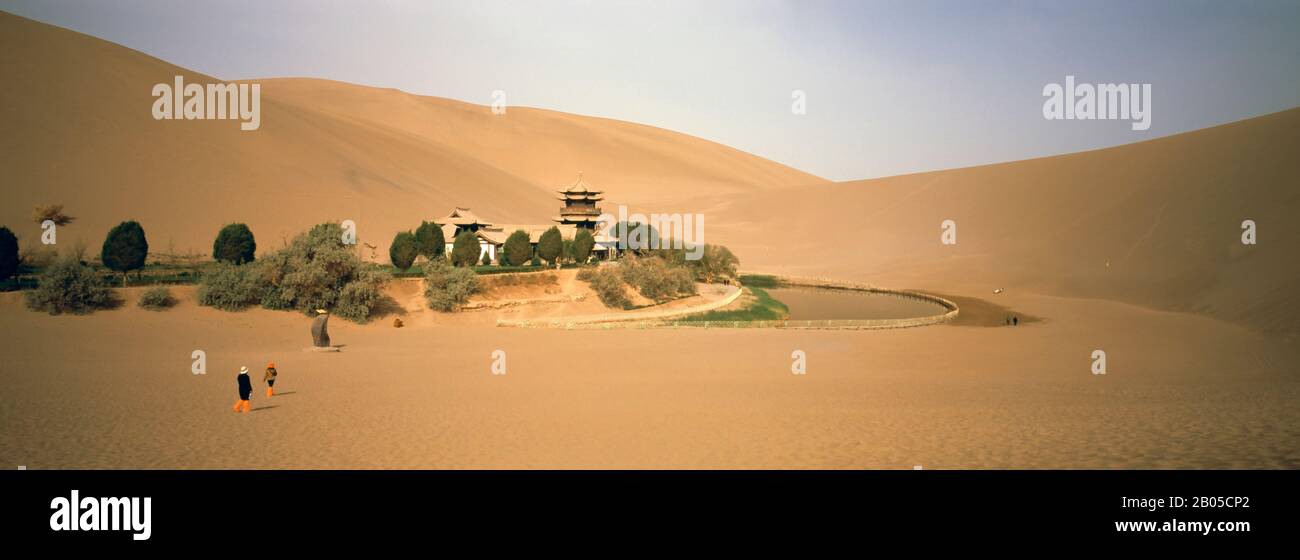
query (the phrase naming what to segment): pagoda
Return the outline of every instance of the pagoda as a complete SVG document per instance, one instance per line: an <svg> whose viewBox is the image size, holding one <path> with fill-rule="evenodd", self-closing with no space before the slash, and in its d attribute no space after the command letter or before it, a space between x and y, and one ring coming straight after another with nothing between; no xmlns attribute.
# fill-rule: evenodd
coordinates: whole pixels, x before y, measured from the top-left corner
<svg viewBox="0 0 1300 560"><path fill-rule="evenodd" d="M593 230L597 228L598 218L602 213L600 208L596 206L597 202L603 200L602 191L593 190L583 179L580 171L577 180L570 185L564 190L558 192L557 198L564 201L565 205L560 211L560 215L552 220L564 224L573 225L579 228Z"/></svg>

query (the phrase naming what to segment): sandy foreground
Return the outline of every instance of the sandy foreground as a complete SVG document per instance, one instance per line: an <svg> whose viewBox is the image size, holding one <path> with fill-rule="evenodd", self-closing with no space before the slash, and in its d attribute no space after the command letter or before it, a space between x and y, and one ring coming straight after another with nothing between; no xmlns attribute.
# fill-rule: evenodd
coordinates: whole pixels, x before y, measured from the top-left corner
<svg viewBox="0 0 1300 560"><path fill-rule="evenodd" d="M557 210L553 191L579 172L607 193L604 208L705 215L709 242L728 245L751 270L920 290L951 298L963 309L957 324L890 331L824 331L735 329L565 330L498 328L495 321L604 313L594 298L444 315L423 310L417 281L390 286L401 330L387 316L364 326L332 321L336 354L309 353L309 319L290 312L227 313L194 305L192 288L179 289L180 306L162 313L139 310L129 289L123 307L76 318L28 312L17 294L0 294L0 468L656 468L1297 468L1300 464L1300 314L1297 210L1300 206L1300 109L1110 149L1015 162L838 184L716 143L649 126L520 107L495 117L489 107L371 87L307 79L264 79L263 124L255 135L223 121L161 122L147 113L149 86L182 75L191 83L218 81L125 47L0 12L0 60L15 78L0 85L6 139L0 223L15 229L25 253L40 237L30 215L33 205L62 203L77 220L58 234L60 247L99 247L109 227L127 218L145 225L153 253L206 255L220 226L237 220L253 228L263 254L317 223L354 219L361 239L382 251L394 234L464 205L499 223L542 223ZM250 415L231 413L238 366L250 366L257 389L267 360L280 367L279 397L256 394ZM939 243L940 225L950 219L961 227L958 245ZM1245 218L1259 224L1259 244L1240 243ZM1106 351L1108 375L1091 375L1091 353ZM808 375L791 375L792 351L807 353ZM207 352L207 375L191 375L193 351ZM495 350L506 352L507 375L490 374ZM510 288L497 298L554 296ZM1027 320L1017 328L1000 326L1010 312ZM561 294L578 289L567 276L555 287Z"/></svg>
<svg viewBox="0 0 1300 560"><path fill-rule="evenodd" d="M85 316L49 316L25 310L14 293L0 298L5 398L0 400L0 462L15 468L656 468L1245 468L1300 467L1300 388L1291 366L1298 356L1294 340L1192 315L1160 312L1118 303L1006 293L991 301L964 296L971 311L959 324L886 331L816 331L737 329L566 330L497 328L483 311L454 316L404 311L407 328L393 329L390 317L363 326L332 320L331 331L340 353L307 353L309 320L295 313L255 310L232 314L194 305L192 289L179 289L182 302L170 311L150 312L134 307L135 289L121 308ZM234 414L235 373L241 364L254 370L253 413ZM281 373L278 396L266 399L259 372L272 359ZM992 327L1007 310L1042 320L1017 327ZM1090 354L1097 347L1108 353L1108 375L1092 376ZM808 374L791 374L791 351L807 352ZM207 352L207 375L190 374L192 351ZM506 351L507 375L490 374L493 351Z"/></svg>

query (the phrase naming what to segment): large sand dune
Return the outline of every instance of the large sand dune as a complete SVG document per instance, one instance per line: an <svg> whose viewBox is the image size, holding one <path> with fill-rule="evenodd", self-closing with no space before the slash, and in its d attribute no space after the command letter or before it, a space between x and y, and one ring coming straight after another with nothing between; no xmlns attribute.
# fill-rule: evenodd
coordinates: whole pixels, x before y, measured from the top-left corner
<svg viewBox="0 0 1300 560"><path fill-rule="evenodd" d="M745 197L700 202L715 208L713 238L736 248L749 268L854 278L891 286L967 290L990 295L994 288L1073 297L1113 299L1163 309L1205 314L1267 330L1300 331L1300 258L1296 258L1300 240L1300 157L1300 108L1241 122L1109 149L1009 163L863 181L760 192ZM1258 244L1251 246L1241 244L1242 222L1248 218L1257 222ZM951 219L957 224L957 244L943 245L940 238L942 221Z"/></svg>
<svg viewBox="0 0 1300 560"><path fill-rule="evenodd" d="M61 239L97 247L110 227L127 218L141 221L156 252L209 251L217 229L236 220L249 224L265 249L321 221L353 219L363 241L386 248L394 233L446 214L454 205L472 207L480 216L503 223L548 223L560 205L552 192L584 172L588 181L609 191L608 206L672 200L690 192L743 192L822 181L817 177L705 140L647 126L536 109L508 108L506 115L494 115L489 107L377 88L310 79L253 80L262 85L261 128L242 132L235 121L171 121L153 119L151 87L181 74L187 83L212 83L219 80L108 42L0 12L0 66L6 70L0 89L0 116L5 124L0 163L5 172L0 222L30 240L40 232L28 217L35 204L63 203L78 220L63 231Z"/></svg>

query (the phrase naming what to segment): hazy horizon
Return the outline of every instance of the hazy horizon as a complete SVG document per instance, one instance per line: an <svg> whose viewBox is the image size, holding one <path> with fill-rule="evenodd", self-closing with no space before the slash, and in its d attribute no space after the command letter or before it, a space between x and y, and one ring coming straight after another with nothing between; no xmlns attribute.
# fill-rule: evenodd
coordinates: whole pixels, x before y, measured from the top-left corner
<svg viewBox="0 0 1300 560"><path fill-rule="evenodd" d="M636 122L699 136L833 180L851 180L1008 161L1115 146L1240 120L1300 105L1300 3L1100 2L1083 5L1050 3L931 2L908 3L735 1L702 3L584 2L511 3L503 2L230 2L216 11L200 2L129 1L111 4L58 0L0 0L4 10L115 42L190 69L226 79L318 77L490 105L494 89L505 91L507 103ZM1153 110L1150 130L1132 131L1127 121L1048 121L1042 115L1044 85L1062 82L1068 74L1085 83L1152 83ZM806 93L806 115L790 111L795 89ZM229 25L213 24L220 14L229 15Z"/></svg>

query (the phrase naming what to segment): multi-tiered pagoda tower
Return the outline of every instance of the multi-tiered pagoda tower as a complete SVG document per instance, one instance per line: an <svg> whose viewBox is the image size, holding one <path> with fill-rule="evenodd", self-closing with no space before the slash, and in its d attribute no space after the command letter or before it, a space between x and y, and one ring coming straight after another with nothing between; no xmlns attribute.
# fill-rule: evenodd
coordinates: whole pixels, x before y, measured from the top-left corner
<svg viewBox="0 0 1300 560"><path fill-rule="evenodd" d="M577 180L564 190L558 192L557 198L565 202L565 206L560 209L560 215L552 220L564 224L570 224L580 228L593 230L597 228L598 218L602 213L600 208L596 206L597 202L603 200L602 191L593 190L583 179L580 171Z"/></svg>

